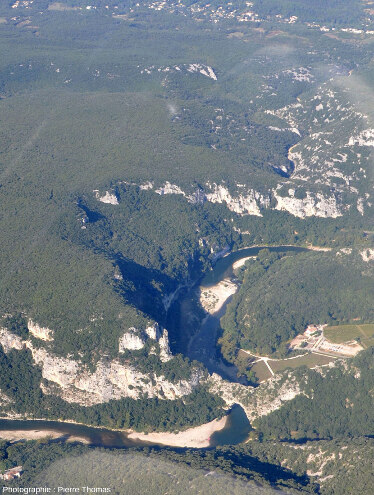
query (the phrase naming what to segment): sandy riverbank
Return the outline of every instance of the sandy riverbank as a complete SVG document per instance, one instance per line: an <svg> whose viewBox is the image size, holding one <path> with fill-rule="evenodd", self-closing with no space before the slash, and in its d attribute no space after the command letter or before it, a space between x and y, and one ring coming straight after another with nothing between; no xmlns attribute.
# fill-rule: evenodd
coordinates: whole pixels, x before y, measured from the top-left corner
<svg viewBox="0 0 374 495"><path fill-rule="evenodd" d="M200 302L205 311L210 314L213 314L219 311L228 298L236 292L239 287L229 279L227 278L217 284L213 286L209 287L200 287Z"/></svg>
<svg viewBox="0 0 374 495"><path fill-rule="evenodd" d="M246 261L252 258L256 258L256 256L247 256L249 257L242 258L234 262L232 266L234 271L236 269L237 269L245 265Z"/></svg>
<svg viewBox="0 0 374 495"><path fill-rule="evenodd" d="M0 430L0 439L10 441L12 442L28 440L53 439L53 440L58 439L64 440L68 442L79 442L85 444L89 444L89 442L86 438L77 436L69 436L63 433L56 430L50 429L52 430Z"/></svg>
<svg viewBox="0 0 374 495"><path fill-rule="evenodd" d="M209 447L212 434L223 429L225 427L227 420L227 416L222 417L224 418L213 420L212 422L177 433L157 432L145 434L145 433L132 432L128 434L128 439L138 440L177 447L204 448Z"/></svg>
<svg viewBox="0 0 374 495"><path fill-rule="evenodd" d="M319 246L307 245L307 248L310 250L314 251L327 252L332 250L332 248L330 247L323 247Z"/></svg>

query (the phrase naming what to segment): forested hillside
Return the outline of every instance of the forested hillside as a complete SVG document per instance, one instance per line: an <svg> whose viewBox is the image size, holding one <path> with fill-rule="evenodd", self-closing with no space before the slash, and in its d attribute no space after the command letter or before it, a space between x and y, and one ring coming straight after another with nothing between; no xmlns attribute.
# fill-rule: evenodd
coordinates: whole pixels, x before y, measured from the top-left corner
<svg viewBox="0 0 374 495"><path fill-rule="evenodd" d="M308 325L342 324L354 321L358 323L371 323L374 319L374 308L372 302L374 295L374 280L373 273L359 255L342 253L334 251L325 253L313 252L279 258L276 254L263 250L256 260L248 261L241 287L229 305L225 315L221 322L224 333L221 342L223 353L228 357L233 355L238 347L250 350L257 354L271 354L277 351L287 352L287 342L298 334L303 333Z"/></svg>
<svg viewBox="0 0 374 495"><path fill-rule="evenodd" d="M68 420L98 426L145 431L175 431L221 418L232 404L241 403L254 427L249 444L206 451L151 453L171 460L223 471L291 491L328 494L364 493L372 480L363 452L372 450L372 351L371 347L351 361L337 360L329 367L280 372L253 387L225 361L238 362L240 347L259 355L289 356L288 341L311 324L373 323L374 260L373 152L374 140L373 74L374 16L370 3L353 0L195 2L135 0L9 0L0 4L0 235L0 410L1 416ZM250 246L313 245L331 250L295 254L262 252L237 272L238 291L226 308L219 347L210 352L221 368L236 384L209 374L204 365L176 352L186 349L206 316L197 297L184 309L182 295L192 290L223 254ZM25 483L35 481L46 458L87 453L88 448L1 444L1 470L14 463L26 463ZM358 452L365 465L358 483L358 463L352 452ZM245 361L239 369L247 378L252 376ZM26 458L35 447L35 457L27 465Z"/></svg>

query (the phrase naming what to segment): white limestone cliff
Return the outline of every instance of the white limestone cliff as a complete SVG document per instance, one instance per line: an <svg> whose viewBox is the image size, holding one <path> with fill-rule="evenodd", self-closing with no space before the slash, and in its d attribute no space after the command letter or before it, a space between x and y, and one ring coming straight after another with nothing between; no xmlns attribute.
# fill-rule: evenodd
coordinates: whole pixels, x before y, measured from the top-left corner
<svg viewBox="0 0 374 495"><path fill-rule="evenodd" d="M168 333L166 329L165 330L164 328L162 337L159 339L160 355L160 359L162 362L166 362L173 358L170 349L169 342Z"/></svg>
<svg viewBox="0 0 374 495"><path fill-rule="evenodd" d="M145 333L147 334L150 339L155 340L159 340L160 336L161 338L161 333L159 325L155 322L154 324L149 326L145 329Z"/></svg>
<svg viewBox="0 0 374 495"><path fill-rule="evenodd" d="M306 197L302 199L295 197L295 189L290 188L288 196L281 196L278 191L279 188L269 190L262 193L251 188L243 184L237 184L237 193L231 193L226 185L207 182L204 189L200 189L191 194L184 191L177 185L166 181L164 185L154 191L160 195L174 194L181 195L190 203L202 203L206 201L216 203L225 204L228 209L240 215L249 215L262 216L261 209L274 209L288 212L292 215L302 218L313 216L324 218L335 218L341 216L351 206L340 204L338 196L332 194L328 196L320 192L306 192ZM291 152L290 156L294 161L296 167L294 175L300 174L304 168L304 163L299 152ZM363 214L363 208L364 200L359 198L357 204L358 210Z"/></svg>
<svg viewBox="0 0 374 495"><path fill-rule="evenodd" d="M1 344L3 348L5 353L7 353L12 349L20 350L24 348L24 343L21 338L19 336L9 332L7 329L3 328L0 327L0 344Z"/></svg>
<svg viewBox="0 0 374 495"><path fill-rule="evenodd" d="M115 193L107 191L106 192L105 194L101 196L99 191L97 190L92 191L94 192L97 200L103 203L117 205L119 204L118 198Z"/></svg>
<svg viewBox="0 0 374 495"><path fill-rule="evenodd" d="M211 392L221 396L228 406L235 404L239 404L244 410L249 420L252 421L260 417L265 416L279 409L285 401L288 401L303 393L297 380L290 371L285 379L284 374L278 374L270 379L260 387L254 388L224 380L218 374L213 374L208 380Z"/></svg>
<svg viewBox="0 0 374 495"><path fill-rule="evenodd" d="M119 340L119 352L121 353L127 350L138 350L143 348L145 344L145 340L138 330L133 327L123 334L123 335Z"/></svg>
<svg viewBox="0 0 374 495"><path fill-rule="evenodd" d="M277 190L272 190L277 203L275 209L279 210L286 211L297 217L302 218L313 216L325 218L335 218L343 215L337 203L336 197L332 195L327 197L319 193L306 192L306 197L302 199L294 197L294 190L290 189L289 192L289 196L283 197L278 194Z"/></svg>
<svg viewBox="0 0 374 495"><path fill-rule="evenodd" d="M212 185L208 183L207 186L211 188L212 192L205 194L206 200L215 203L226 203L227 207L232 211L239 214L247 214L259 216L262 216L259 205L266 206L269 202L259 193L250 189L245 192L247 193L239 194L236 196L232 196L227 188L220 184L218 185L214 183Z"/></svg>
<svg viewBox="0 0 374 495"><path fill-rule="evenodd" d="M189 380L179 380L174 383L154 373L146 374L138 370L131 364L124 364L118 359L111 360L103 358L98 362L94 371L90 370L80 362L69 357L58 356L42 347L36 349L30 340L22 341L22 339L5 329L0 329L0 343L6 353L13 349L20 350L25 347L31 351L35 365L39 366L42 372L42 378L48 382L42 382L41 387L44 393L56 395L69 402L88 406L128 397L136 399L145 396L151 398L168 399L173 400L190 394L199 383L202 377L202 372L193 369ZM168 341L167 331L165 329L159 341L161 351L160 355L168 361L171 357Z"/></svg>
<svg viewBox="0 0 374 495"><path fill-rule="evenodd" d="M171 182L166 181L164 185L154 191L159 195L172 194L180 194L184 196L185 196L185 194L183 190L178 186L170 183Z"/></svg>
<svg viewBox="0 0 374 495"><path fill-rule="evenodd" d="M53 341L53 330L50 329L46 327L42 327L37 324L33 320L29 319L27 325L29 331L35 338L40 339L46 341Z"/></svg>

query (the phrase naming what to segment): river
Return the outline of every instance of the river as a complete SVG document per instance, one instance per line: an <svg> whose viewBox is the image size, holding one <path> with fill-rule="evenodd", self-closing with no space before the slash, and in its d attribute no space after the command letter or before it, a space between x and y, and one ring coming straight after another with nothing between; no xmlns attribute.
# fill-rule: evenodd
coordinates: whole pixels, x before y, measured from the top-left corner
<svg viewBox="0 0 374 495"><path fill-rule="evenodd" d="M220 329L220 320L226 311L226 307L232 298L232 296L230 296L216 314L206 316L197 331L193 333L180 351L192 360L196 360L202 362L206 367L210 373L217 373L227 380L236 381L237 370L235 366L224 363L220 356L219 350L217 346L217 340ZM253 247L245 248L229 254L218 260L211 271L208 272L202 279L199 286L203 287L207 287L215 285L225 279L234 277L233 264L238 260L252 256L256 256L259 252L265 248L272 252L278 252L299 253L309 251L307 248L292 246L277 246L275 247ZM191 307L192 301L196 299L192 290L181 296L179 303L182 310L180 313L180 326L183 333L188 333L188 314L182 309Z"/></svg>
<svg viewBox="0 0 374 495"><path fill-rule="evenodd" d="M169 311L175 311L178 316L178 330L184 348L172 349L173 351L182 352L190 358L200 361L206 366L210 373L215 372L227 379L236 380L236 367L227 365L220 359L217 344L217 337L219 330L220 321L230 297L216 314L207 316L201 321L196 319L190 312L196 308L196 286L183 293L171 307ZM23 431L51 431L60 432L63 438L76 437L84 438L90 445L111 448L141 447L153 445L152 443L128 438L127 432L114 431L103 428L95 428L78 424L52 421L34 420L12 420L2 419L0 423L0 430ZM222 445L242 443L247 437L251 429L250 424L241 406L234 406L229 413L225 427L221 430L214 433L210 439L210 448ZM202 278L200 285L205 287L216 284L225 279L233 276L233 263L241 259L251 256L256 256L264 247L250 247L233 252L218 260L213 269ZM269 251L282 252L302 252L309 250L306 248L291 246L268 247ZM196 321L200 321L200 324L196 332Z"/></svg>
<svg viewBox="0 0 374 495"><path fill-rule="evenodd" d="M0 419L0 431L7 432L6 438L12 438L14 432L16 439L24 439L41 438L40 433L60 441L71 441L84 442L92 446L110 448L122 448L154 446L167 447L167 441L164 446L156 441L147 441L143 439L130 438L130 434L125 431L118 431L101 428L96 428L74 423L66 422L38 420L16 420ZM206 443L206 448L211 448L223 445L241 443L247 439L251 427L243 409L239 405L234 405L228 414L225 426L220 430L214 432ZM183 445L177 442L175 445Z"/></svg>

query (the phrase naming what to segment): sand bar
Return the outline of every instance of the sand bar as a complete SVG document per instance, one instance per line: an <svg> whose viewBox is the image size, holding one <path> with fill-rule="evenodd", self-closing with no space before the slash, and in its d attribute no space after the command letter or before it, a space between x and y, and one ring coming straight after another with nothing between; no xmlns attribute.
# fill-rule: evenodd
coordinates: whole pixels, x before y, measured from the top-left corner
<svg viewBox="0 0 374 495"><path fill-rule="evenodd" d="M232 266L234 270L239 268L243 266L244 266L246 261L252 258L256 258L256 256L249 256L240 259L234 262Z"/></svg>
<svg viewBox="0 0 374 495"><path fill-rule="evenodd" d="M0 439L9 441L13 442L25 440L30 441L28 440L53 439L59 439L64 440L68 442L78 442L86 444L90 443L86 438L77 436L69 436L62 432L56 430L50 429L52 430L0 430Z"/></svg>
<svg viewBox="0 0 374 495"><path fill-rule="evenodd" d="M177 433L157 432L145 434L145 433L132 432L128 434L128 439L138 440L177 447L204 448L209 447L212 434L223 429L225 427L227 420L227 416L222 417L224 418L214 420L209 423Z"/></svg>
<svg viewBox="0 0 374 495"><path fill-rule="evenodd" d="M228 298L236 292L238 288L237 284L233 283L228 277L217 284L213 286L207 287L200 287L200 302L202 306L207 313L213 314L219 311Z"/></svg>

